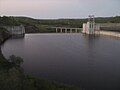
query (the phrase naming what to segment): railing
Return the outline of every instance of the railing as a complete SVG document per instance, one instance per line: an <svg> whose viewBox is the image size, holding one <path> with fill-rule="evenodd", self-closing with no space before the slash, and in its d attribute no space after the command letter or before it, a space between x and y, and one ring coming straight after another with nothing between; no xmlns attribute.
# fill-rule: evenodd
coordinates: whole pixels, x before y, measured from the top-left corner
<svg viewBox="0 0 120 90"><path fill-rule="evenodd" d="M65 27L50 27L56 30L56 33L60 33L58 32L63 33L78 33L83 30L81 29L83 28L77 28Z"/></svg>

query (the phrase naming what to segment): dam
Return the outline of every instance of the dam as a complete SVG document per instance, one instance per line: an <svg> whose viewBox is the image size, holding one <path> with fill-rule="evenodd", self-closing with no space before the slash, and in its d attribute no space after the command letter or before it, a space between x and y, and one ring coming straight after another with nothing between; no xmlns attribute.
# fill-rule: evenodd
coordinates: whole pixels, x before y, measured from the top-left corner
<svg viewBox="0 0 120 90"><path fill-rule="evenodd" d="M95 20L94 15L90 15L88 19L88 22L87 23L83 23L83 28L82 32L83 34L94 35L106 35L111 36L120 37L120 23L95 23Z"/></svg>
<svg viewBox="0 0 120 90"><path fill-rule="evenodd" d="M11 35L24 35L25 33L25 27L22 25L18 26L2 26L9 31Z"/></svg>

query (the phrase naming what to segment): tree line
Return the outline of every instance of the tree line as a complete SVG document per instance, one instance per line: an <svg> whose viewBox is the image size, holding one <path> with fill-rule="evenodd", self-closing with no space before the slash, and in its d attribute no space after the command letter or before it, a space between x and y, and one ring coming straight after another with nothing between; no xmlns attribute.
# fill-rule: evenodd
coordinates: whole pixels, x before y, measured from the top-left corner
<svg viewBox="0 0 120 90"><path fill-rule="evenodd" d="M63 26L67 27L71 27L82 28L82 24L87 22L88 18L80 19L35 19L27 17L18 17L8 16L10 17L6 16L2 16L4 17L0 17L0 25L4 25L2 26L7 25L11 26L15 25L19 25L21 24L25 26L33 26L37 28L37 30L38 28L40 32L47 32L51 30L52 33L52 30L50 29L48 29L48 27L57 26L61 27L59 26L65 27ZM120 16L117 16L113 17L96 17L95 20L96 23L120 23Z"/></svg>

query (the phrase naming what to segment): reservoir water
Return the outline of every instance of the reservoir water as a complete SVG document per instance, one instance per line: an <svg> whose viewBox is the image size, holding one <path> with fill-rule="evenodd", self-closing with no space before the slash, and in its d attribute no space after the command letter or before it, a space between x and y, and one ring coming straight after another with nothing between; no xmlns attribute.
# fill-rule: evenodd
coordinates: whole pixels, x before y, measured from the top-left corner
<svg viewBox="0 0 120 90"><path fill-rule="evenodd" d="M38 77L45 78L51 80L55 80L55 81L67 84L84 87L88 90L120 90L120 39L111 37L102 37L104 36L97 37L93 37L85 36L79 33L77 34L26 34L24 38L12 38L8 40L1 46L3 54L7 59L9 56L14 54L14 55L22 57L24 59L24 63L22 66L27 74L33 75Z"/></svg>

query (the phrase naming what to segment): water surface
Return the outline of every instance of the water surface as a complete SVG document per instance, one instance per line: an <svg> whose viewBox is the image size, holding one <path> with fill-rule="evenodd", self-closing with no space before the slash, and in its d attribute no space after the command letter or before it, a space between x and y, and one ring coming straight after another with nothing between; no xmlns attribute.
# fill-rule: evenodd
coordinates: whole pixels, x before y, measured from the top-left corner
<svg viewBox="0 0 120 90"><path fill-rule="evenodd" d="M104 37L103 36L99 37L92 37L84 36L81 34L26 34L24 38L10 39L5 42L2 46L2 51L5 57L7 58L11 55L13 54L21 57L24 58L24 62L23 67L26 73L36 76L49 79L68 84L84 87L90 90L120 90L120 39L116 38Z"/></svg>

